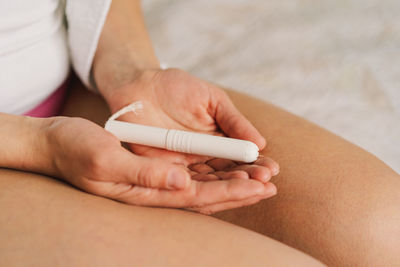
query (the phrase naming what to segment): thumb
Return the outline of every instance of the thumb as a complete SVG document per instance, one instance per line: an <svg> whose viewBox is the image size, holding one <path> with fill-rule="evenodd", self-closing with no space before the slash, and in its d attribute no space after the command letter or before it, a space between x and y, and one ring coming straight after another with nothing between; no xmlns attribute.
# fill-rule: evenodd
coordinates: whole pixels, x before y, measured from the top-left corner
<svg viewBox="0 0 400 267"><path fill-rule="evenodd" d="M172 189L182 189L187 188L190 184L191 179L189 173L182 168L171 163L155 158L150 158L138 156L127 150L121 148L117 157L112 157L115 159L110 168L111 173L113 173L114 181L123 182L140 186L153 188Z"/></svg>
<svg viewBox="0 0 400 267"><path fill-rule="evenodd" d="M217 97L217 103L215 113L215 119L219 126L227 136L240 139L251 141L255 143L259 148L260 150L264 148L266 144L265 140L258 131L251 123L251 122L244 117L234 105L226 93L222 91L223 94Z"/></svg>

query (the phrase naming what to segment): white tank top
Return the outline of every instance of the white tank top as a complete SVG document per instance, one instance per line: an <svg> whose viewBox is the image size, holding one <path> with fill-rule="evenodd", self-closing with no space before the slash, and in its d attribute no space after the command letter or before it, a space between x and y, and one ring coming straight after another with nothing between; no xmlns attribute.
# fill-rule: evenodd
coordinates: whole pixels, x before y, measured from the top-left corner
<svg viewBox="0 0 400 267"><path fill-rule="evenodd" d="M0 112L22 114L30 110L42 102L64 82L68 75L70 67L70 57L78 75L87 86L89 86L89 74L98 39L110 5L111 0L67 0L68 35L64 21L64 0L0 0Z"/></svg>
<svg viewBox="0 0 400 267"><path fill-rule="evenodd" d="M63 23L63 8L58 0L0 0L0 111L10 113L21 114L30 110L47 98L67 77L69 70L69 59L65 27Z"/></svg>

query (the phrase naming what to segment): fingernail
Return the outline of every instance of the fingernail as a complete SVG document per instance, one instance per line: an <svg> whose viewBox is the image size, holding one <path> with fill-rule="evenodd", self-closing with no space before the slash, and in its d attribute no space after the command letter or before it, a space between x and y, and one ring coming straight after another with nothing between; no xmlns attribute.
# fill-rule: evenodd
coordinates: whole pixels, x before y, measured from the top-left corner
<svg viewBox="0 0 400 267"><path fill-rule="evenodd" d="M276 195L277 193L277 189L275 185L271 184L270 184L267 189L267 195L272 196Z"/></svg>
<svg viewBox="0 0 400 267"><path fill-rule="evenodd" d="M274 167L272 170L272 175L275 176L278 174L279 174L280 171L278 167Z"/></svg>
<svg viewBox="0 0 400 267"><path fill-rule="evenodd" d="M265 194L265 190L264 185L259 185L261 186L257 186L254 191L254 193L260 195L261 193L261 195Z"/></svg>
<svg viewBox="0 0 400 267"><path fill-rule="evenodd" d="M187 181L187 176L182 172L184 171L172 170L174 171L170 171L167 178L167 188L170 189L182 189L186 187Z"/></svg>
<svg viewBox="0 0 400 267"><path fill-rule="evenodd" d="M265 184L267 182L270 180L271 176L270 172L269 171L268 174L266 174L260 178L260 181Z"/></svg>
<svg viewBox="0 0 400 267"><path fill-rule="evenodd" d="M263 136L264 146L268 145L267 144L267 142L265 138Z"/></svg>
<svg viewBox="0 0 400 267"><path fill-rule="evenodd" d="M276 195L277 193L277 188L274 186L275 187L271 188L271 193L272 195Z"/></svg>

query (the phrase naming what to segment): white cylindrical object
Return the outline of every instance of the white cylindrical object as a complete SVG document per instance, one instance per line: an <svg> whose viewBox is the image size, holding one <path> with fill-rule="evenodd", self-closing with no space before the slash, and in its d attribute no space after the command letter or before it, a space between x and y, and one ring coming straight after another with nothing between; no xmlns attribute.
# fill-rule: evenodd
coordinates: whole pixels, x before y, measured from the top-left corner
<svg viewBox="0 0 400 267"><path fill-rule="evenodd" d="M161 128L112 120L106 123L105 129L115 135L120 140L126 142L156 147L179 152L222 158L245 162L252 162L256 160L259 154L257 145L249 141L237 139L211 135L178 130Z"/></svg>

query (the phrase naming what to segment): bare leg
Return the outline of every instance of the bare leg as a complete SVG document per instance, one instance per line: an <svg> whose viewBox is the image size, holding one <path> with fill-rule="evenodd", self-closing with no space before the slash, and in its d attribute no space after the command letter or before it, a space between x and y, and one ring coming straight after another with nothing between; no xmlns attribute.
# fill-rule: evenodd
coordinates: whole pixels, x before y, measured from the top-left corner
<svg viewBox="0 0 400 267"><path fill-rule="evenodd" d="M211 217L178 210L147 208L130 206L82 192L56 180L44 176L0 168L0 266L184 266L321 266L310 257L271 239L251 231L221 221ZM70 115L81 115L99 122L103 121L107 112L101 99L83 90L74 90L66 107L66 113Z"/></svg>
<svg viewBox="0 0 400 267"><path fill-rule="evenodd" d="M217 217L269 236L306 252L332 266L392 266L400 264L400 192L400 176L374 156L342 139L306 121L259 100L234 92L228 92L237 106L253 123L267 139L267 149L263 152L279 162L281 167L281 174L272 180L278 187L278 195L256 205L218 214Z"/></svg>

